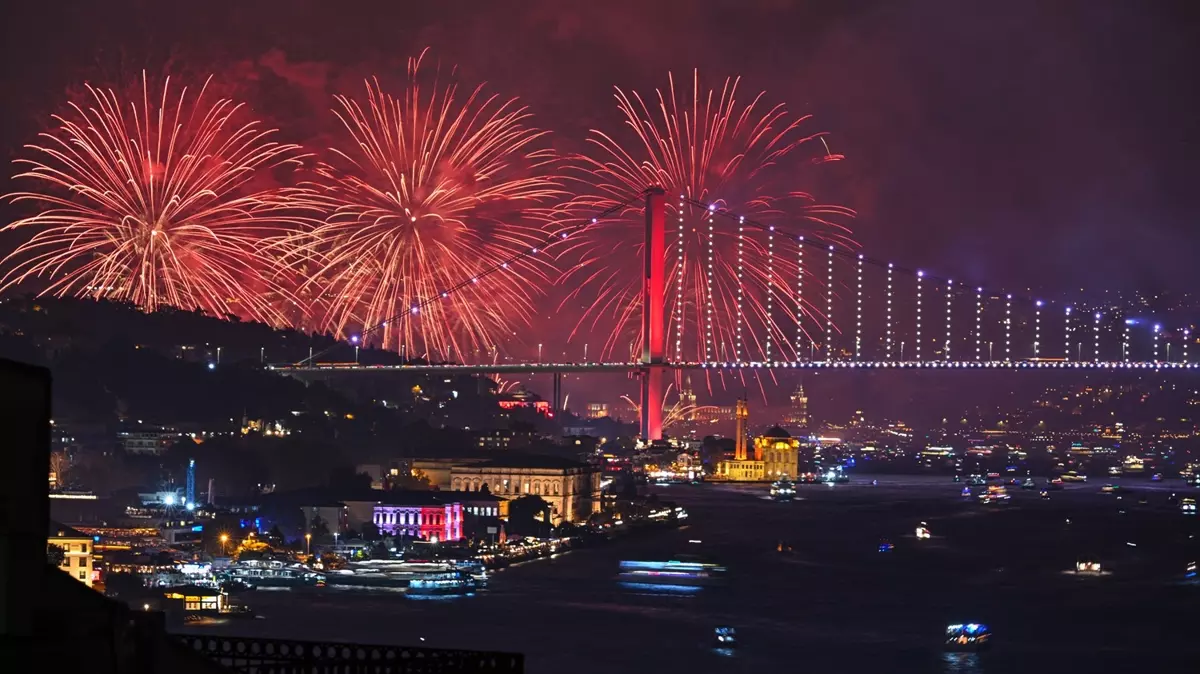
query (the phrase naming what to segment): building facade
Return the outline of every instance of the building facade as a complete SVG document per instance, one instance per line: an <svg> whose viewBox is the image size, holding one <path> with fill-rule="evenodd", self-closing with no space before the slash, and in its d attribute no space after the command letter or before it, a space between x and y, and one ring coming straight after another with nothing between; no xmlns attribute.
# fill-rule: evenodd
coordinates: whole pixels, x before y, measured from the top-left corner
<svg viewBox="0 0 1200 674"><path fill-rule="evenodd" d="M777 426L768 430L765 434L754 439L754 450L756 458L762 456L764 479L775 480L783 476L794 478L799 474L799 440L793 437L785 430Z"/></svg>
<svg viewBox="0 0 1200 674"><path fill-rule="evenodd" d="M435 543L460 540L463 536L462 530L463 518L462 504L456 501L444 503L434 501L425 495L410 500L394 499L398 502L376 504L374 510L374 521L381 533L394 536L405 536Z"/></svg>
<svg viewBox="0 0 1200 674"><path fill-rule="evenodd" d="M737 401L735 416L736 426L734 459L719 462L715 478L733 481L763 481L766 477L766 468L758 443L754 445L754 456L749 455L748 428L749 415L747 402L741 399Z"/></svg>
<svg viewBox="0 0 1200 674"><path fill-rule="evenodd" d="M451 472L450 488L456 491L476 492L486 485L490 494L508 499L529 495L541 496L551 507L551 518L553 523L584 521L591 515L600 511L600 467L550 456L524 455L465 465L456 465Z"/></svg>
<svg viewBox="0 0 1200 674"><path fill-rule="evenodd" d="M70 527L51 521L48 532L48 544L57 546L62 549L64 553L60 568L71 576L89 587L93 586L93 548L94 542L92 537Z"/></svg>

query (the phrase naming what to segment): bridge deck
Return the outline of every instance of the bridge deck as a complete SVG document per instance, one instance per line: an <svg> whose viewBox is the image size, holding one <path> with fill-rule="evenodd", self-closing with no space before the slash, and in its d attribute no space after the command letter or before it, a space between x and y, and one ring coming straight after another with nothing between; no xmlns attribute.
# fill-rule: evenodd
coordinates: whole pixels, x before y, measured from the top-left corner
<svg viewBox="0 0 1200 674"><path fill-rule="evenodd" d="M864 361L837 360L760 363L711 363L697 362L663 363L662 367L675 370L715 370L722 371L770 369L775 370L904 369L989 370L1070 369L1097 370L1194 370L1200 366L1198 362L1116 361L1115 362L1030 360L996 361ZM559 362L555 363L446 364L363 365L349 363L321 363L314 365L276 364L268 368L283 373L309 374L322 373L410 372L415 373L518 373L531 374L542 373L635 372L646 366L640 363L605 362L597 363Z"/></svg>

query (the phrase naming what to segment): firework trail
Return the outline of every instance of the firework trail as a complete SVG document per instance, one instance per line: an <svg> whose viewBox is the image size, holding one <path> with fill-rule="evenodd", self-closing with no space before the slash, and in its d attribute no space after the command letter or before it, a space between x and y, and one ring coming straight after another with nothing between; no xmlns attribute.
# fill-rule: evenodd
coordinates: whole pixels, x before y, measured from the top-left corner
<svg viewBox="0 0 1200 674"><path fill-rule="evenodd" d="M663 428L667 429L681 423L696 421L701 415L714 413L719 409L715 406L699 405L686 402L682 400L677 400L669 405L665 394L662 406L663 422ZM634 410L637 415L641 415L641 404L625 394L620 397L627 402Z"/></svg>
<svg viewBox="0 0 1200 674"><path fill-rule="evenodd" d="M551 278L552 266L544 254L514 260L507 271L445 296L443 301L415 310L417 302L442 295L446 289L545 243L553 207L566 198L552 171L554 156L544 145L547 133L529 126L530 113L515 100L484 94L482 85L463 97L454 83L441 87L437 74L427 88L421 67L423 55L409 60L407 87L399 98L386 93L376 81L367 81L364 100L339 95L337 114L349 135L344 148L332 150L336 165L321 165L318 191L329 213L323 225L296 241L300 257L320 262L315 274L327 281L321 328L345 337L379 326L363 340L415 356L463 360L490 353L533 315L531 300Z"/></svg>
<svg viewBox="0 0 1200 674"><path fill-rule="evenodd" d="M639 94L616 90L615 98L629 132L621 139L593 129L591 135L592 154L573 158L573 176L585 185L570 207L582 214L605 208L653 185L662 186L667 191L668 355L686 360L765 360L767 334L777 346L773 360L788 360L795 356L797 252L796 236L853 247L849 230L840 222L854 216L850 208L820 203L796 184L796 172L783 164L811 146L813 164L842 159L829 151L822 133L802 131L809 117L792 117L782 104L767 108L760 93L744 105L738 101L738 79L727 79L720 91L703 91L696 72L690 98L677 90L673 76L667 93L656 91L657 105L647 103ZM641 278L640 267L645 223L638 203L621 216L592 227L559 253L567 269L559 281L573 289L565 301L590 304L576 330L609 329L605 355L629 345L631 354L640 353ZM710 226L706 203L760 222L780 222L780 233L772 237L757 228L716 217ZM817 308L805 298L803 314L817 318ZM805 283L819 286L805 271Z"/></svg>
<svg viewBox="0 0 1200 674"><path fill-rule="evenodd" d="M26 146L38 158L16 160L26 168L14 177L35 183L30 189L5 195L11 202L33 204L40 212L8 224L1 230L36 230L32 236L4 258L0 292L26 282L41 283L40 293L128 301L149 312L166 305L223 316L231 314L279 326L287 323L278 305L268 298L287 298L289 293L274 280L279 265L264 249L263 240L307 222L302 201L289 190L264 186L273 182L268 172L282 165L299 165L299 147L269 140L274 132L255 122L236 122L241 105L223 97L209 105L205 99L208 81L190 101L187 86L172 94L169 77L154 96L143 73L140 96L126 100L111 91L88 86L89 102L70 104L70 113L54 117L59 128L41 135L42 144Z"/></svg>

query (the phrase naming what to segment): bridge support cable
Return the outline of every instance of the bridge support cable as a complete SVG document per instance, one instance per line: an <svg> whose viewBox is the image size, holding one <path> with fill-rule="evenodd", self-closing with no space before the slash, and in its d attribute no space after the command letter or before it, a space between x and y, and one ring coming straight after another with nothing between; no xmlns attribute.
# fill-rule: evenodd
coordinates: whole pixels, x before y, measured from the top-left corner
<svg viewBox="0 0 1200 674"><path fill-rule="evenodd" d="M834 280L834 246L830 244L828 255L826 295L826 360L830 361L834 360Z"/></svg>
<svg viewBox="0 0 1200 674"><path fill-rule="evenodd" d="M804 313L803 302L804 247L804 236L798 236L797 255L796 297L795 299L796 321L795 361L803 360L802 349L804 333L803 320Z"/></svg>

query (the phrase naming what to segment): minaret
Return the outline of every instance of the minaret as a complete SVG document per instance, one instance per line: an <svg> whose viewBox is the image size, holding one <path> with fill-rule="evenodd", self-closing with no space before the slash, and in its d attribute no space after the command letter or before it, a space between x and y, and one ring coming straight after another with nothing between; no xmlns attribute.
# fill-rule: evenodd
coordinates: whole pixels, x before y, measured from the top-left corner
<svg viewBox="0 0 1200 674"><path fill-rule="evenodd" d="M735 438L735 461L743 461L747 460L747 426L749 413L747 401L743 399L738 399L735 414L736 425Z"/></svg>

